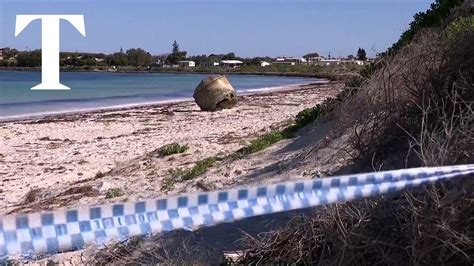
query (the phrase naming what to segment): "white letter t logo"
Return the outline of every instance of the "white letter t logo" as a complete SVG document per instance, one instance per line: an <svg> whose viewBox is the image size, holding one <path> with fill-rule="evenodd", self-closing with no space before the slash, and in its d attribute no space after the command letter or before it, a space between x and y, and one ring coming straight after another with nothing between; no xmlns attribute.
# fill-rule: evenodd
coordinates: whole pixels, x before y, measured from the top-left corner
<svg viewBox="0 0 474 266"><path fill-rule="evenodd" d="M16 22L15 36L17 36L33 21L37 19L42 19L42 83L32 88L32 90L69 90L70 88L61 84L60 85L59 66L60 26L60 18L69 21L84 37L85 35L84 15L17 15Z"/></svg>

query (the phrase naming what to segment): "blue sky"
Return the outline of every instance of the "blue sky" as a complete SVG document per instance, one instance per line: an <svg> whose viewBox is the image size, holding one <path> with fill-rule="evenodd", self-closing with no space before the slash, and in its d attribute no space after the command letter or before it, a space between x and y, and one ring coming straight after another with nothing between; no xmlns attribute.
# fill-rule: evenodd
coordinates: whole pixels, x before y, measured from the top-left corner
<svg viewBox="0 0 474 266"><path fill-rule="evenodd" d="M261 56L300 56L310 52L318 52L324 55L343 56L356 53L358 47L364 47L370 55L383 51L398 39L401 33L406 29L414 14L427 9L433 0L253 0L95 0L0 0L0 46L14 47L21 50L41 48L40 21L33 22L19 37L14 37L15 18L16 14L84 14L87 37L83 37L64 21L61 25L61 51L114 52L122 48L126 49L138 47L144 48L155 55L170 52L173 40L177 40L182 50L187 50L189 55L233 52L242 57Z"/></svg>

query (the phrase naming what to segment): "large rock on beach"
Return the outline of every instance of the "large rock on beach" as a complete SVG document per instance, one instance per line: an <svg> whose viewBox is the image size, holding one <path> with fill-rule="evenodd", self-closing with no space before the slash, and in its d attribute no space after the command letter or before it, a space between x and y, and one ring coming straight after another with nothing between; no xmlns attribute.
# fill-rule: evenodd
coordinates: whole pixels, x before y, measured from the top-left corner
<svg viewBox="0 0 474 266"><path fill-rule="evenodd" d="M237 102L237 96L235 90L225 76L211 76L201 81L199 85L195 89L193 97L200 108L204 111L215 111L223 109L229 109L235 106Z"/></svg>

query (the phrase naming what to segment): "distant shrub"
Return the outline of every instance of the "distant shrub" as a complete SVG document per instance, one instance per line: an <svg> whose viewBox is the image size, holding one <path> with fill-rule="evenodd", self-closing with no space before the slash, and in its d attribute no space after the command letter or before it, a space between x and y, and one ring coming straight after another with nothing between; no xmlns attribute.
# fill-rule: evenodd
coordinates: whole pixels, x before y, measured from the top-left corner
<svg viewBox="0 0 474 266"><path fill-rule="evenodd" d="M171 178L166 178L162 180L161 185L161 190L163 191L167 191L173 189L174 186L176 181L175 180L172 176Z"/></svg>
<svg viewBox="0 0 474 266"><path fill-rule="evenodd" d="M124 195L124 193L122 189L120 188L111 188L107 190L106 195L106 199L114 198L119 197L123 195Z"/></svg>
<svg viewBox="0 0 474 266"><path fill-rule="evenodd" d="M323 110L322 111L322 106L318 104L314 107L308 108L304 110L297 114L295 121L296 121L296 127L301 128L316 120L322 114Z"/></svg>
<svg viewBox="0 0 474 266"><path fill-rule="evenodd" d="M98 171L95 176L95 178L101 178L105 176L106 174L100 171Z"/></svg>
<svg viewBox="0 0 474 266"><path fill-rule="evenodd" d="M460 36L464 35L469 32L474 32L474 16L469 16L471 17L460 17L453 21L449 24L446 30L446 36L448 43L452 43L459 39Z"/></svg>
<svg viewBox="0 0 474 266"><path fill-rule="evenodd" d="M168 156L175 154L183 153L189 149L189 146L185 145L181 145L177 143L171 143L173 144L169 144L165 145L158 149L158 154L163 157Z"/></svg>

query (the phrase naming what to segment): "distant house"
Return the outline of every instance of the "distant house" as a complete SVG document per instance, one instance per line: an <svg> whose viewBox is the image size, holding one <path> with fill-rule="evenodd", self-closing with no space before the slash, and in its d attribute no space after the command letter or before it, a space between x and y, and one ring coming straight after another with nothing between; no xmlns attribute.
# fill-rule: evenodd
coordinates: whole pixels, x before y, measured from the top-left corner
<svg viewBox="0 0 474 266"><path fill-rule="evenodd" d="M0 48L0 60L3 60L4 59L3 55L4 51L4 48Z"/></svg>
<svg viewBox="0 0 474 266"><path fill-rule="evenodd" d="M315 65L319 64L320 61L325 59L324 57L320 56L313 56L309 57L306 57L306 60L308 64Z"/></svg>
<svg viewBox="0 0 474 266"><path fill-rule="evenodd" d="M276 58L276 61L275 59L274 64L281 64L292 65L296 65L296 63L292 61L286 61L285 58Z"/></svg>
<svg viewBox="0 0 474 266"><path fill-rule="evenodd" d="M348 58L346 59L342 59L341 58L340 63L349 64L355 64L361 66L365 65L366 63L365 61L361 60L357 60L353 58Z"/></svg>
<svg viewBox="0 0 474 266"><path fill-rule="evenodd" d="M180 61L178 62L179 66L180 67L195 67L196 65L194 61Z"/></svg>
<svg viewBox="0 0 474 266"><path fill-rule="evenodd" d="M261 67L263 67L271 65L271 63L264 61L263 60L260 64Z"/></svg>
<svg viewBox="0 0 474 266"><path fill-rule="evenodd" d="M277 57L274 63L275 64L280 64L293 65L291 66L297 65L304 64L307 62L306 59L298 57L279 57L278 59Z"/></svg>
<svg viewBox="0 0 474 266"><path fill-rule="evenodd" d="M338 65L342 62L341 61L340 59L323 59L319 61L319 64L328 66L333 65Z"/></svg>
<svg viewBox="0 0 474 266"><path fill-rule="evenodd" d="M243 63L242 61L236 60L223 60L219 63L224 67L233 68L240 67Z"/></svg>
<svg viewBox="0 0 474 266"><path fill-rule="evenodd" d="M307 54L302 57L306 60L306 64L312 65L316 65L321 60L325 58L321 56L318 54L320 53L314 52Z"/></svg>
<svg viewBox="0 0 474 266"><path fill-rule="evenodd" d="M151 67L160 67L164 66L164 60L158 59L157 59L151 63L150 66Z"/></svg>

